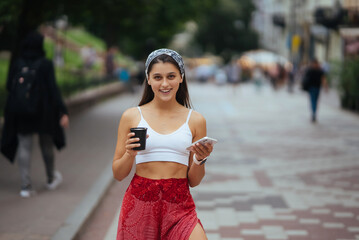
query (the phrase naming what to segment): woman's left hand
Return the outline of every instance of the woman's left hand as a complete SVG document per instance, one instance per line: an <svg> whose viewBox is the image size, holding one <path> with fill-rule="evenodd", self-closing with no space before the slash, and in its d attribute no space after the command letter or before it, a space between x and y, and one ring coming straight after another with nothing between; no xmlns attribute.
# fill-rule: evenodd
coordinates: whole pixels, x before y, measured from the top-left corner
<svg viewBox="0 0 359 240"><path fill-rule="evenodd" d="M196 158L199 162L200 161L206 158L210 155L213 150L213 145L208 143L206 143L203 145L199 143L196 143L191 150L196 156Z"/></svg>
<svg viewBox="0 0 359 240"><path fill-rule="evenodd" d="M68 128L69 126L69 118L67 114L65 114L61 117L60 122L60 126L62 126L64 128Z"/></svg>

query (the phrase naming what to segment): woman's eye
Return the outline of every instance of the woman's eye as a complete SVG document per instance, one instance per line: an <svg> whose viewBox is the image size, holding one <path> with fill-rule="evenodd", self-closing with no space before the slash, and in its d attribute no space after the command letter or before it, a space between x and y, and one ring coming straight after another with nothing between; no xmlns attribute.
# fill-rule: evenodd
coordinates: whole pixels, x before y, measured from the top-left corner
<svg viewBox="0 0 359 240"><path fill-rule="evenodd" d="M160 80L161 78L161 76L154 76L155 81L156 80Z"/></svg>
<svg viewBox="0 0 359 240"><path fill-rule="evenodd" d="M169 75L169 79L174 79L175 77L175 75Z"/></svg>

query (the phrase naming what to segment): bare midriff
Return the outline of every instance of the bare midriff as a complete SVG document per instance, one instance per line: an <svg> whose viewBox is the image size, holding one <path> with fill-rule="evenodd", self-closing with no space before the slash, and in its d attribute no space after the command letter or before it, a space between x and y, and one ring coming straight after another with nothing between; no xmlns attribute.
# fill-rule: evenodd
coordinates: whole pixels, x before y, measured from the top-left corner
<svg viewBox="0 0 359 240"><path fill-rule="evenodd" d="M182 164L171 162L166 162L160 161L162 162L151 162L141 163L136 165L136 174L139 176L152 179L159 179L180 178L187 178L187 171L188 167Z"/></svg>

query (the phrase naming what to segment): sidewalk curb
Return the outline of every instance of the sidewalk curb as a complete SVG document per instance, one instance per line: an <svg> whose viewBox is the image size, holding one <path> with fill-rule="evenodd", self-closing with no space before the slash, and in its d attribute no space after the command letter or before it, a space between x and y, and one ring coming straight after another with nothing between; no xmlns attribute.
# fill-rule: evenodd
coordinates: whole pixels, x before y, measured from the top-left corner
<svg viewBox="0 0 359 240"><path fill-rule="evenodd" d="M62 240L66 239L71 240L75 239L77 235L86 222L98 205L113 181L112 170L112 161L106 167L99 177L92 186L81 202L76 206L74 210L62 224L62 225L52 237L51 240ZM92 105L101 100L119 93L125 90L123 84L119 82L116 82L94 89L87 90L76 95L66 99L65 103L70 113L76 113Z"/></svg>
<svg viewBox="0 0 359 240"><path fill-rule="evenodd" d="M74 210L71 214L64 222L51 239L52 240L65 240L63 239L71 240L75 239L77 235L86 222L98 205L110 186L114 179L112 175L112 163L113 162L109 163L83 199L81 203L76 206Z"/></svg>
<svg viewBox="0 0 359 240"><path fill-rule="evenodd" d="M68 97L64 101L70 113L75 113L81 110L94 104L98 101L106 98L120 93L124 91L125 89L123 83L119 82L113 82L115 83L110 83L96 88L83 91L73 96Z"/></svg>

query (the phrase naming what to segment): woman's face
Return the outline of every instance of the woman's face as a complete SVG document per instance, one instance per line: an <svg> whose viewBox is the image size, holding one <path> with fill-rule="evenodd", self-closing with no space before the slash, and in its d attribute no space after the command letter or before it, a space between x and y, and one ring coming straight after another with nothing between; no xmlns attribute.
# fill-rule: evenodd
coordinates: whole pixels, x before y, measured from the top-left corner
<svg viewBox="0 0 359 240"><path fill-rule="evenodd" d="M153 64L151 71L149 73L149 78L148 83L151 87L154 93L155 97L160 99L164 101L169 101L176 97L176 94L180 84L183 80L181 75L177 67L171 63L166 62L166 63L161 62Z"/></svg>

